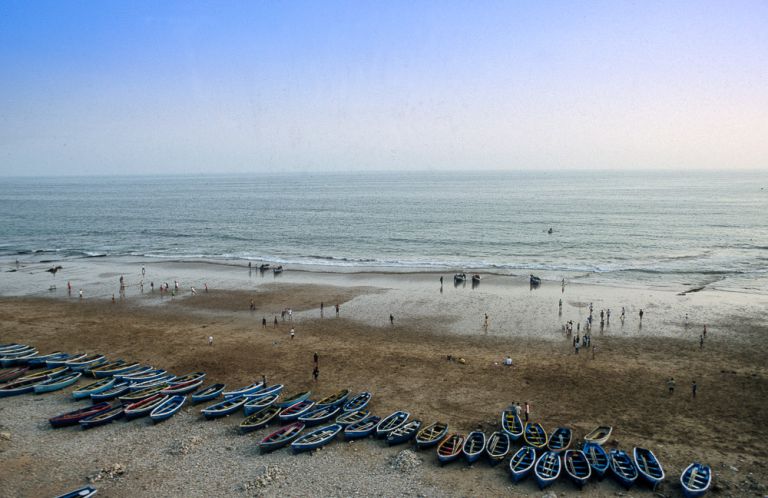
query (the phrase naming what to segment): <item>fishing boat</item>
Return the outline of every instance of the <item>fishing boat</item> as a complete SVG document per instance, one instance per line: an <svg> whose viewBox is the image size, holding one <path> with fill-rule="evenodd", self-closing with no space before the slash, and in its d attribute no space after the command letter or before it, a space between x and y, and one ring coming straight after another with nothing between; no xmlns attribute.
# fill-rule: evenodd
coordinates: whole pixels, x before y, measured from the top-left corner
<svg viewBox="0 0 768 498"><path fill-rule="evenodd" d="M69 361L78 361L87 358L88 354L83 352L68 355L65 357L54 358L46 360L45 363L46 367L51 368L59 367L65 365Z"/></svg>
<svg viewBox="0 0 768 498"><path fill-rule="evenodd" d="M49 423L55 428L78 424L79 421L86 418L106 411L112 408L110 404L106 402L103 402L83 408L58 415L49 419Z"/></svg>
<svg viewBox="0 0 768 498"><path fill-rule="evenodd" d="M319 408L323 408L329 406L338 406L343 404L347 399L350 393L349 389L344 389L340 391L324 398L318 401L315 405Z"/></svg>
<svg viewBox="0 0 768 498"><path fill-rule="evenodd" d="M463 435L457 433L453 433L442 440L437 447L437 451L438 461L440 465L448 463L457 459L461 456L465 439Z"/></svg>
<svg viewBox="0 0 768 498"><path fill-rule="evenodd" d="M239 427L242 432L250 432L264 427L270 423L270 422L278 420L277 417L281 410L278 406L273 405L264 408L260 411L253 414L247 417L240 423Z"/></svg>
<svg viewBox="0 0 768 498"><path fill-rule="evenodd" d="M491 465L496 465L505 459L511 449L511 438L506 432L500 431L492 433L488 440L485 451Z"/></svg>
<svg viewBox="0 0 768 498"><path fill-rule="evenodd" d="M605 449L599 444L591 442L587 442L583 445L582 449L589 463L593 473L598 479L602 479L610 466L610 459Z"/></svg>
<svg viewBox="0 0 768 498"><path fill-rule="evenodd" d="M259 270L263 270L261 271L267 270L271 268L271 265L268 263L264 263L259 266Z"/></svg>
<svg viewBox="0 0 768 498"><path fill-rule="evenodd" d="M302 391L304 392L295 393L287 397L282 401L277 404L284 408L288 407L299 402L307 400L311 394L311 391Z"/></svg>
<svg viewBox="0 0 768 498"><path fill-rule="evenodd" d="M684 495L688 498L695 498L704 495L710 489L712 482L712 472L709 466L699 463L694 462L685 469L681 475L680 481Z"/></svg>
<svg viewBox="0 0 768 498"><path fill-rule="evenodd" d="M95 487L89 485L74 490L70 492L60 495L54 498L90 498L97 494L97 490Z"/></svg>
<svg viewBox="0 0 768 498"><path fill-rule="evenodd" d="M448 424L437 421L421 429L415 437L416 448L419 449L431 447L438 445L447 434L448 432Z"/></svg>
<svg viewBox="0 0 768 498"><path fill-rule="evenodd" d="M80 359L74 360L70 360L65 363L69 368L75 371L81 371L86 368L98 366L107 363L106 357L102 354L96 354Z"/></svg>
<svg viewBox="0 0 768 498"><path fill-rule="evenodd" d="M130 391L127 393L118 397L119 400L124 404L132 404L150 397L160 393L168 384L161 384L156 386L150 387L137 391ZM128 387L130 388L130 384Z"/></svg>
<svg viewBox="0 0 768 498"><path fill-rule="evenodd" d="M629 455L624 451L616 449L612 449L609 453L610 465L613 475L621 485L628 489L635 483L638 477L638 471Z"/></svg>
<svg viewBox="0 0 768 498"><path fill-rule="evenodd" d="M386 437L387 444L391 446L404 443L413 439L418 432L422 424L421 420L415 419L408 422L396 429L391 431Z"/></svg>
<svg viewBox="0 0 768 498"><path fill-rule="evenodd" d="M5 368L10 367L17 364L21 364L25 363L27 359L30 359L38 355L38 351L35 349L31 349L29 350L23 350L17 353L10 353L3 356L0 360L0 366Z"/></svg>
<svg viewBox="0 0 768 498"><path fill-rule="evenodd" d="M131 364L120 367L112 371L99 371L94 375L97 377L102 377L113 376L119 380L124 380L124 378L134 374L138 375L155 370L152 366L146 365L142 365L138 363L131 363Z"/></svg>
<svg viewBox="0 0 768 498"><path fill-rule="evenodd" d="M260 411L267 407L272 405L279 399L280 395L279 393L273 393L268 395L260 397L254 398L249 398L244 407L244 415L247 416L251 415ZM276 407L279 409L280 410L280 407Z"/></svg>
<svg viewBox="0 0 768 498"><path fill-rule="evenodd" d="M633 454L634 462L640 476L654 488L664 480L665 474L660 462L652 451L648 449L639 447L634 447Z"/></svg>
<svg viewBox="0 0 768 498"><path fill-rule="evenodd" d="M190 380L183 382L177 382L178 379L174 380L174 382L169 385L169 387L163 390L162 393L168 395L182 395L187 394L197 389L203 384L204 380L203 378L195 380Z"/></svg>
<svg viewBox="0 0 768 498"><path fill-rule="evenodd" d="M521 419L515 410L506 410L502 412L501 421L502 430L509 435L510 438L514 441L520 440L524 433L525 427Z"/></svg>
<svg viewBox="0 0 768 498"><path fill-rule="evenodd" d="M44 377L52 378L63 375L70 371L68 367L64 366L56 367L44 370L36 371L25 375L19 378L19 380L26 380L40 378L46 378Z"/></svg>
<svg viewBox="0 0 768 498"><path fill-rule="evenodd" d="M82 374L81 372L73 372L60 377L51 378L35 385L33 389L36 394L39 394L56 391L62 389L71 385L78 381Z"/></svg>
<svg viewBox="0 0 768 498"><path fill-rule="evenodd" d="M172 395L163 402L154 408L149 414L152 421L156 423L170 418L179 411L181 410L186 400L186 396L182 395Z"/></svg>
<svg viewBox="0 0 768 498"><path fill-rule="evenodd" d="M396 411L391 414L380 421L376 428L375 435L379 438L386 437L389 433L405 424L410 415L408 412L402 411Z"/></svg>
<svg viewBox="0 0 768 498"><path fill-rule="evenodd" d="M186 383L190 381L204 380L206 376L206 372L195 372L193 373L187 374L180 376L176 378L173 384L179 384Z"/></svg>
<svg viewBox="0 0 768 498"><path fill-rule="evenodd" d="M612 426L599 426L584 436L584 441L588 443L593 443L601 446L607 442L612 432Z"/></svg>
<svg viewBox="0 0 768 498"><path fill-rule="evenodd" d="M339 424L345 427L349 425L363 420L369 416L370 412L367 410L358 410L352 411L344 412L337 416L335 423Z"/></svg>
<svg viewBox="0 0 768 498"><path fill-rule="evenodd" d="M371 415L360 421L350 424L344 428L344 438L348 440L364 438L369 437L375 430L381 419L379 416Z"/></svg>
<svg viewBox="0 0 768 498"><path fill-rule="evenodd" d="M255 399L268 396L275 394L280 394L284 388L284 384L278 384L266 387L260 390L255 393L247 394L245 396L250 399Z"/></svg>
<svg viewBox="0 0 768 498"><path fill-rule="evenodd" d="M524 439L527 444L539 450L543 449L546 447L548 439L547 434L540 423L527 422L525 426Z"/></svg>
<svg viewBox="0 0 768 498"><path fill-rule="evenodd" d="M155 380L155 379L166 376L169 373L164 369L154 369L150 367L147 369L142 368L136 371L120 375L120 378L131 383L138 383Z"/></svg>
<svg viewBox="0 0 768 498"><path fill-rule="evenodd" d="M28 379L21 378L0 387L0 397L5 397L28 393L33 392L36 385L41 383L50 379L47 375L43 377L39 377Z"/></svg>
<svg viewBox="0 0 768 498"><path fill-rule="evenodd" d="M34 356L25 358L24 363L25 364L33 368L43 366L47 360L61 358L67 355L66 353L59 351L54 352L43 355L38 354Z"/></svg>
<svg viewBox="0 0 768 498"><path fill-rule="evenodd" d="M308 426L319 425L319 424L333 419L341 413L341 407L332 405L327 405L318 409L316 404L312 410L298 417L298 421L305 423Z"/></svg>
<svg viewBox="0 0 768 498"><path fill-rule="evenodd" d="M0 383L10 382L20 377L24 376L30 367L26 366L24 367L20 367L11 369L7 371L0 373Z"/></svg>
<svg viewBox="0 0 768 498"><path fill-rule="evenodd" d="M129 386L127 382L124 382L115 380L115 383L109 388L103 391L96 393L92 393L90 396L93 402L103 401L107 401L129 393Z"/></svg>
<svg viewBox="0 0 768 498"><path fill-rule="evenodd" d="M342 411L346 412L362 410L367 406L372 398L372 392L364 391L348 399L344 404L342 408Z"/></svg>
<svg viewBox="0 0 768 498"><path fill-rule="evenodd" d="M511 457L509 466L511 477L514 482L518 482L528 476L531 472L536 462L536 450L530 446L523 446Z"/></svg>
<svg viewBox="0 0 768 498"><path fill-rule="evenodd" d="M572 431L570 428L558 427L553 431L548 440L548 449L555 452L562 452L566 450L570 447L572 440Z"/></svg>
<svg viewBox="0 0 768 498"><path fill-rule="evenodd" d="M247 398L241 396L239 397L229 398L201 410L201 413L208 419L212 419L222 417L233 413L242 407L247 402Z"/></svg>
<svg viewBox="0 0 768 498"><path fill-rule="evenodd" d="M283 271L283 266L281 265L278 266L272 269L274 274L282 273Z"/></svg>
<svg viewBox="0 0 768 498"><path fill-rule="evenodd" d="M478 460L483 454L486 448L487 438L484 432L478 430L469 433L465 440L462 450L463 455L470 464Z"/></svg>
<svg viewBox="0 0 768 498"><path fill-rule="evenodd" d="M0 355L7 353L29 348L31 346L17 343L9 343L0 346Z"/></svg>
<svg viewBox="0 0 768 498"><path fill-rule="evenodd" d="M155 409L159 407L171 398L163 395L158 392L158 393L137 402L126 405L124 411L126 418L130 419L142 417L150 414Z"/></svg>
<svg viewBox="0 0 768 498"><path fill-rule="evenodd" d="M294 440L291 444L291 448L294 453L298 453L315 449L328 444L335 438L342 429L342 426L338 424L331 424L317 429Z"/></svg>
<svg viewBox="0 0 768 498"><path fill-rule="evenodd" d="M551 451L546 451L538 459L534 468L534 474L540 489L543 489L556 481L561 472L561 461L558 453Z"/></svg>
<svg viewBox="0 0 768 498"><path fill-rule="evenodd" d="M169 374L154 377L149 380L145 380L140 382L129 382L130 390L133 391L138 391L158 386L162 386L163 389L169 388L171 381L175 380L175 375Z"/></svg>
<svg viewBox="0 0 768 498"><path fill-rule="evenodd" d="M109 370L118 368L122 366L126 365L126 361L121 359L113 361L104 363L97 365L90 366L82 370L85 374L90 376L95 377L94 371Z"/></svg>
<svg viewBox="0 0 768 498"><path fill-rule="evenodd" d="M259 448L262 453L266 453L280 448L290 443L298 437L305 427L303 423L299 422L295 422L282 427L263 438L259 443Z"/></svg>
<svg viewBox="0 0 768 498"><path fill-rule="evenodd" d="M282 421L292 421L298 419L302 415L312 410L315 404L312 400L305 400L293 404L283 409L279 414L279 419Z"/></svg>
<svg viewBox="0 0 768 498"><path fill-rule="evenodd" d="M232 391L222 393L225 398L235 398L246 395L255 393L262 390L265 385L261 382L257 382L259 383L254 383L239 389Z"/></svg>
<svg viewBox="0 0 768 498"><path fill-rule="evenodd" d="M222 393L225 388L225 384L217 383L206 387L195 393L191 395L191 401L193 405L198 403L212 400L218 397Z"/></svg>
<svg viewBox="0 0 768 498"><path fill-rule="evenodd" d="M568 476L578 487L582 487L590 478L592 474L592 470L585 454L582 450L574 450L570 449L565 451L563 458L563 468Z"/></svg>
<svg viewBox="0 0 768 498"><path fill-rule="evenodd" d="M83 419L79 420L79 424L84 430L114 422L113 421L124 416L124 405L118 405L105 411L90 416Z"/></svg>
<svg viewBox="0 0 768 498"><path fill-rule="evenodd" d="M454 274L454 282L457 283L461 283L466 281L466 274L462 272L463 273L458 273Z"/></svg>

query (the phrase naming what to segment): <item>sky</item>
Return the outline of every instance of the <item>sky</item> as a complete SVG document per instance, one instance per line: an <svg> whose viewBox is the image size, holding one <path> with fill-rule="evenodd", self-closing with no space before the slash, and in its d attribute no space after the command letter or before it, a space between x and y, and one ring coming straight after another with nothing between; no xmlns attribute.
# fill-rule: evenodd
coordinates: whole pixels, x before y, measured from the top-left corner
<svg viewBox="0 0 768 498"><path fill-rule="evenodd" d="M665 169L768 169L768 1L749 1L388 1L91 1L0 1L0 176L219 173L297 171Z"/></svg>

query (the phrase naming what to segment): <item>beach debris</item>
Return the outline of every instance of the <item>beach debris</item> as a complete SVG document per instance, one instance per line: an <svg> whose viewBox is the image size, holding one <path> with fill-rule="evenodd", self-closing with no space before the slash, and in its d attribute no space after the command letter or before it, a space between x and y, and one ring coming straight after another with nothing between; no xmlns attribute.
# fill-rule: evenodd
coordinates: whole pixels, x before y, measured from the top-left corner
<svg viewBox="0 0 768 498"><path fill-rule="evenodd" d="M243 483L240 487L243 492L248 492L255 491L270 485L284 477L282 470L278 466L272 465L261 465L255 469L256 477Z"/></svg>
<svg viewBox="0 0 768 498"><path fill-rule="evenodd" d="M125 472L125 466L119 463L115 463L110 466L106 468L103 468L97 473L87 477L89 483L93 483L108 479L112 480L120 478Z"/></svg>
<svg viewBox="0 0 768 498"><path fill-rule="evenodd" d="M390 466L399 471L404 473L408 473L412 472L421 465L421 459L414 451L405 449L398 453L390 462Z"/></svg>
<svg viewBox="0 0 768 498"><path fill-rule="evenodd" d="M552 491L549 491L543 495L542 494L542 498L557 498L557 494L556 493Z"/></svg>
<svg viewBox="0 0 768 498"><path fill-rule="evenodd" d="M174 455L185 455L189 453L193 450L203 442L202 438L198 436L192 436L191 438L183 440L175 440L169 449L168 452Z"/></svg>
<svg viewBox="0 0 768 498"><path fill-rule="evenodd" d="M0 440L10 441L11 439L11 433L9 432L0 432Z"/></svg>

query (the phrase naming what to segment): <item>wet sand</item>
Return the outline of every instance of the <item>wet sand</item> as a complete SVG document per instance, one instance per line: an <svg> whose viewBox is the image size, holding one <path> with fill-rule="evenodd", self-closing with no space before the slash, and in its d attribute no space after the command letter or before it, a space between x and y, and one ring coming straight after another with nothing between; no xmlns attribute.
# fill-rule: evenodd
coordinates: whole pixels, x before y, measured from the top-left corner
<svg viewBox="0 0 768 498"><path fill-rule="evenodd" d="M289 392L310 389L322 396L343 388L374 391L373 411L380 415L403 408L424 421L443 420L464 433L481 425L487 432L497 428L499 412L512 401L531 403L532 417L549 430L561 425L572 427L578 438L597 425L614 425L614 435L609 444L629 450L637 444L654 449L667 470L666 496L679 496L678 474L690 461L701 460L713 465L720 492L738 497L766 489L765 445L768 401L765 335L768 331L759 296L711 296L704 292L678 297L674 291L578 287L549 284L536 291L487 278L478 289L445 287L440 294L434 276L385 275L369 279L364 275L319 277L287 274L284 279L246 289L223 291L212 286L210 293L160 298L158 293L130 291L125 300L14 298L0 298L0 342L24 341L46 350L94 351L156 365L180 374L204 369L210 381L239 385L267 376L270 382L285 383ZM538 493L531 481L511 488L506 470L477 463L469 472L463 464L439 469L431 452L422 454L424 463L413 477L415 488L452 496ZM621 328L616 310L603 334L593 328L597 354L582 350L577 356L559 328L563 320L585 318L589 300L599 309L623 304L634 311ZM25 450L13 441L0 443L0 459L16 462L43 484L50 461L25 459ZM108 496L129 496L133 485L156 479L150 471L135 471L123 479L103 483ZM59 465L61 476L43 489L56 491L64 481L77 486L88 472L85 462L72 461ZM0 479L20 496L29 489L16 464L0 466ZM301 495L300 475L285 477L273 494ZM613 495L619 488L607 481L588 487L589 495ZM320 380L315 385L311 378L313 352L320 355ZM368 458L366 450L351 455L331 447L340 460ZM369 483L363 493L391 495L386 486ZM699 346L702 315L709 327L703 351ZM574 492L570 483L561 482L552 487L557 494ZM633 313L639 306L647 310L642 329ZM141 457L141 448L126 449L125 461ZM293 308L293 322L280 320L280 310ZM664 383L673 376L678 388L670 397ZM688 310L692 317L686 329L680 318L680 310ZM28 438L48 428L30 423ZM515 362L511 369L498 364L508 353ZM240 414L216 423L236 427ZM0 398L0 412L19 401ZM483 309L491 309L488 331L483 326ZM691 397L690 384L695 378L699 387L697 399ZM447 355L465 358L466 364L446 360ZM385 452L377 442L369 457ZM563 315L557 314L557 300L563 296ZM331 305L342 302L338 318ZM288 338L291 325L297 330L295 339ZM389 312L395 314L395 325L389 325ZM262 316L268 319L268 328L261 328ZM214 336L213 347L207 345L207 336ZM257 311L247 310L252 298ZM319 302L326 304L321 318ZM177 477L183 490L183 474ZM239 459L259 456L234 455Z"/></svg>

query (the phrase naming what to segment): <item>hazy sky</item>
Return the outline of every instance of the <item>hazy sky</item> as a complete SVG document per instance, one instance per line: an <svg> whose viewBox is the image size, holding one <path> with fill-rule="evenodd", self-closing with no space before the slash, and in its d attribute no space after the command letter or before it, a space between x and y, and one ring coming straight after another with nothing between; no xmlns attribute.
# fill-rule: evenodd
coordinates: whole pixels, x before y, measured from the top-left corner
<svg viewBox="0 0 768 498"><path fill-rule="evenodd" d="M768 1L568 1L558 2L304 1L17 1L0 1L0 175L422 169L723 168L768 168Z"/></svg>

